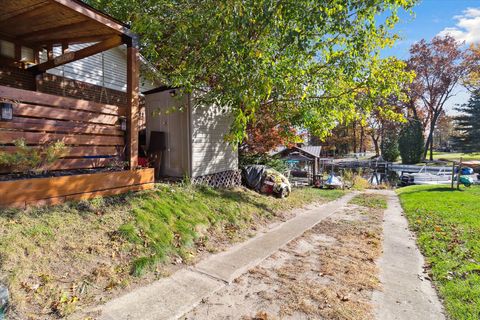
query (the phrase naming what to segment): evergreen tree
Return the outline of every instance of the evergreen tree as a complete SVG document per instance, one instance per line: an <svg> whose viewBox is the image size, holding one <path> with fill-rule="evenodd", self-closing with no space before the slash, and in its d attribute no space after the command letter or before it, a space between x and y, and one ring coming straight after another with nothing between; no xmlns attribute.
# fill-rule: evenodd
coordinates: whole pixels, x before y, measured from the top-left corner
<svg viewBox="0 0 480 320"><path fill-rule="evenodd" d="M392 162L396 161L400 154L398 147L398 134L396 128L395 127L384 129L382 140L381 147L382 156L385 161Z"/></svg>
<svg viewBox="0 0 480 320"><path fill-rule="evenodd" d="M455 149L465 152L480 152L480 91L475 91L471 96L468 103L462 105L455 109L462 114L454 118L456 123L455 129L456 135L453 140Z"/></svg>
<svg viewBox="0 0 480 320"><path fill-rule="evenodd" d="M419 163L422 159L423 154L424 150L424 144L423 127L420 121L416 119L412 119L403 127L400 133L399 140L399 149L403 164L414 164Z"/></svg>

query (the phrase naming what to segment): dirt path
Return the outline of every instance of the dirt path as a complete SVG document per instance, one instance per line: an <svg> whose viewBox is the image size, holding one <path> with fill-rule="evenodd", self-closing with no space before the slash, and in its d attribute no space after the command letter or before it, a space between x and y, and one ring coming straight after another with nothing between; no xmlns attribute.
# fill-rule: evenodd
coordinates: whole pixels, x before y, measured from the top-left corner
<svg viewBox="0 0 480 320"><path fill-rule="evenodd" d="M235 279L234 283L218 291L180 319L373 319L373 311L371 300L373 290L379 287L378 272L375 261L381 255L381 242L383 209L375 209L349 204L313 228L289 243L249 272Z"/></svg>

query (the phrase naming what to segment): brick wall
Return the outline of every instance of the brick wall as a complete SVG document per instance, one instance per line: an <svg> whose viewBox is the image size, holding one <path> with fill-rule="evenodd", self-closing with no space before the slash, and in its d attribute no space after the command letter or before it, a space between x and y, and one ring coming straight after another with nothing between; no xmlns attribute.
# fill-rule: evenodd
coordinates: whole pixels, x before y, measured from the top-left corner
<svg viewBox="0 0 480 320"><path fill-rule="evenodd" d="M26 70L14 67L0 66L0 85L12 87L19 88L27 90L35 90L35 79L34 75L30 72Z"/></svg>
<svg viewBox="0 0 480 320"><path fill-rule="evenodd" d="M83 82L45 73L46 74L39 75L36 80L32 73L26 70L14 67L0 66L0 85L8 86L22 89L42 92L50 94L75 98L127 107L128 103L127 93ZM145 100L143 96L140 97L140 109L139 124L141 130L145 127Z"/></svg>

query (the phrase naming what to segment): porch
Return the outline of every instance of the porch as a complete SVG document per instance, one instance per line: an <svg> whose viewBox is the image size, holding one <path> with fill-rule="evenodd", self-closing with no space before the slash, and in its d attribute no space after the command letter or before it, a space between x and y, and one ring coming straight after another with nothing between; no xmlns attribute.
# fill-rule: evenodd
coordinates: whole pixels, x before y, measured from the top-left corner
<svg viewBox="0 0 480 320"><path fill-rule="evenodd" d="M52 204L67 200L83 199L101 195L117 194L128 191L153 188L153 170L138 168L139 67L138 42L136 36L125 25L77 0L5 0L0 9L0 40L13 46L12 55L6 57L4 49L0 57L0 70L10 70L0 85L0 107L2 111L0 118L0 154L16 154L20 148L14 143L22 141L28 149L39 149L55 141L61 141L65 147L65 154L41 169L50 173L39 178L30 178L13 165L0 166L0 173L3 177L0 182L0 206L24 206L35 203ZM46 71L102 52L123 45L127 47L126 93L127 101L126 106L102 103L40 92L39 80ZM70 49L73 44L85 44L82 49L74 51ZM36 81L27 85L20 80L30 77ZM18 74L26 75L19 80ZM14 21L16 28L10 27Z"/></svg>

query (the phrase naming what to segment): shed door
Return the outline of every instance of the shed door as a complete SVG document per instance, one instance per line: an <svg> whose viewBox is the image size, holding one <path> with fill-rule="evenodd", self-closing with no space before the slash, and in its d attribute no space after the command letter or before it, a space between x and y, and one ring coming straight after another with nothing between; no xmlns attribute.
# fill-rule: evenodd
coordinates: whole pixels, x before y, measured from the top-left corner
<svg viewBox="0 0 480 320"><path fill-rule="evenodd" d="M146 96L147 120L147 143L149 143L150 131L162 131L166 133L166 145L167 149L164 156L164 174L170 176L182 177L188 173L188 119L186 111L172 111L172 107L182 102L177 99L171 97L168 92L161 92Z"/></svg>

